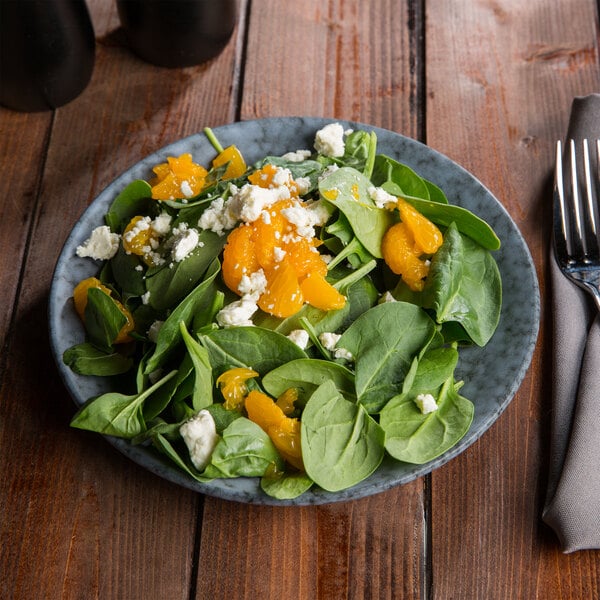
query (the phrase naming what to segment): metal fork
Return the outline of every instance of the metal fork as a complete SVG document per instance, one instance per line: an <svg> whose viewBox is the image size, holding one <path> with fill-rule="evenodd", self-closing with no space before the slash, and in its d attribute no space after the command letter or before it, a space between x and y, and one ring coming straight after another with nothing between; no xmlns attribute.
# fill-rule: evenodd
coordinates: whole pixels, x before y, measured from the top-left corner
<svg viewBox="0 0 600 600"><path fill-rule="evenodd" d="M592 294L599 311L600 309L600 248L598 235L599 231L598 191L597 186L600 170L600 140L595 141L596 148L595 169L591 166L589 141L585 138L582 143L582 158L579 157L574 140L569 140L567 154L563 157L561 141L557 141L554 195L554 247L556 260L563 274L576 284ZM563 178L563 169L567 176Z"/></svg>

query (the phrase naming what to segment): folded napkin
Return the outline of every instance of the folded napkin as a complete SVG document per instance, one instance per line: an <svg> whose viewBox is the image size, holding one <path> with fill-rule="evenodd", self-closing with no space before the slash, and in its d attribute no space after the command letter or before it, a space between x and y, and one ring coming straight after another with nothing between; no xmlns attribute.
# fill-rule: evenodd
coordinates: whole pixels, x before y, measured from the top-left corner
<svg viewBox="0 0 600 600"><path fill-rule="evenodd" d="M548 487L542 519L555 530L565 553L586 549L600 549L600 319L597 308L589 294L571 282L560 272L551 249L550 259L553 315L553 405L551 451ZM581 140L586 137L592 141L600 137L600 93L574 99L566 139L574 139L581 154ZM590 144L591 153L595 145Z"/></svg>

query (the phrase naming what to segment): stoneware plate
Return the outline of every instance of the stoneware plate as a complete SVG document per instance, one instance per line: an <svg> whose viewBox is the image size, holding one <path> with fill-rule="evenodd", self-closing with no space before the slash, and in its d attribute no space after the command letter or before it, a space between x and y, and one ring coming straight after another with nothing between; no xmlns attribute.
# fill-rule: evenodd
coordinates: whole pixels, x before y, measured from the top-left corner
<svg viewBox="0 0 600 600"><path fill-rule="evenodd" d="M201 483L192 480L149 447L133 446L127 441L106 436L107 441L141 466L172 482L205 494L236 501L260 504L321 504L359 498L381 492L429 473L464 451L490 427L508 405L519 387L529 366L538 332L540 303L536 274L529 251L515 224L502 206L478 180L448 158L413 140L393 132L358 123L339 121L346 128L376 131L379 153L384 153L408 165L443 189L451 203L466 207L489 223L502 241L502 248L494 253L503 280L503 307L498 329L486 348L462 349L456 377L466 382L460 393L474 402L475 414L471 429L459 443L436 460L424 465L412 465L387 459L372 476L352 488L336 493L325 492L315 487L294 500L280 501L266 496L260 488L258 479L242 478ZM84 340L83 328L74 310L71 297L74 286L83 279L97 273L99 265L92 260L77 258L75 251L95 227L104 223L103 217L114 198L131 180L152 178L151 168L171 156L189 152L197 163L208 165L216 153L204 134L200 133L178 141L156 152L129 169L108 186L88 208L75 226L65 244L57 263L50 294L49 314L52 349L61 375L76 404L81 405L91 397L109 391L109 382L100 378L78 376L62 364L61 356L67 348ZM236 143L249 164L269 154L276 155L300 149L313 149L314 133L332 120L297 117L241 122L213 129L223 147Z"/></svg>

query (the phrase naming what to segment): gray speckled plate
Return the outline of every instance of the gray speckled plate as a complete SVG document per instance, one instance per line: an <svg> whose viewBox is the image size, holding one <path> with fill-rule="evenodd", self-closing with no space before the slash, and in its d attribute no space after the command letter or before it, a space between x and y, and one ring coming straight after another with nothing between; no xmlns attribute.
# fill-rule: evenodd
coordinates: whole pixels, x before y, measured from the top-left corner
<svg viewBox="0 0 600 600"><path fill-rule="evenodd" d="M518 229L503 207L478 180L446 157L413 140L389 131L357 123L339 121L347 128L374 130L378 138L378 151L389 155L411 166L416 172L440 186L453 203L466 207L489 222L502 241L502 248L495 254L502 277L504 300L499 328L486 348L470 348L462 350L457 375L466 382L461 393L475 403L475 415L471 429L457 445L437 459L425 465L411 465L387 459L372 476L350 489L334 494L314 488L295 500L277 501L261 492L258 479L243 478L215 481L204 484L193 481L149 447L132 446L128 441L107 437L108 441L138 464L169 481L206 494L236 501L260 504L318 504L355 499L384 491L431 472L462 452L485 432L504 410L521 384L529 365L537 337L540 305L537 278L529 251ZM133 179L150 179L151 167L165 160L167 156L190 152L198 163L207 165L214 156L214 150L203 134L196 134L171 144L139 162L109 185L87 209L70 234L57 263L50 294L49 314L52 349L62 378L78 406L89 398L108 390L108 381L98 378L77 376L62 364L61 356L67 348L84 340L84 331L71 302L72 290L79 281L97 273L100 264L76 257L75 250L88 236L93 228L103 223L103 217L113 199ZM312 149L315 132L332 120L313 118L275 118L231 124L214 130L223 147L236 143L249 164L269 154L279 154L300 149Z"/></svg>

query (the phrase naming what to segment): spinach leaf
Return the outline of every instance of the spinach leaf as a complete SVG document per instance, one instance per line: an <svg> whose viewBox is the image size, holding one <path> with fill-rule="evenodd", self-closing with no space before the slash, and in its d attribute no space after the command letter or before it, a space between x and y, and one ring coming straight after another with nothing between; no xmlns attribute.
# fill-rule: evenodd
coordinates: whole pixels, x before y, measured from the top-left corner
<svg viewBox="0 0 600 600"><path fill-rule="evenodd" d="M209 481L211 477L205 477L197 472L195 468L184 459L180 455L175 448L163 434L157 431L152 437L153 444L158 450L166 456L188 475L194 479L203 482Z"/></svg>
<svg viewBox="0 0 600 600"><path fill-rule="evenodd" d="M73 427L124 438L132 438L138 435L147 428L143 417L142 410L144 401L163 385L176 375L177 371L172 371L141 393L132 395L127 395L115 392L109 392L95 398L81 407L77 412L70 423Z"/></svg>
<svg viewBox="0 0 600 600"><path fill-rule="evenodd" d="M267 495L277 499L284 500L296 498L308 490L313 484L312 479L304 473L300 472L291 473L285 472L278 476L273 477L266 475L262 477L260 482L261 488Z"/></svg>
<svg viewBox="0 0 600 600"><path fill-rule="evenodd" d="M118 250L114 257L110 261L110 265L114 281L120 290L123 296L140 296L144 294L146 290L144 271L145 273L145 267L141 269L142 263L137 255L131 254L127 254L121 244Z"/></svg>
<svg viewBox="0 0 600 600"><path fill-rule="evenodd" d="M91 342L98 347L102 349L109 350L114 342L123 326L127 323L127 319L123 313L119 308L112 297L99 288L90 288L87 292L87 303L85 309L85 327Z"/></svg>
<svg viewBox="0 0 600 600"><path fill-rule="evenodd" d="M146 288L150 293L149 302L151 306L157 310L165 310L175 305L185 297L202 280L205 273L215 258L220 254L227 237L218 235L208 230L203 230L199 235L200 245L187 256L184 260L149 269L146 275Z"/></svg>
<svg viewBox="0 0 600 600"><path fill-rule="evenodd" d="M403 302L390 302L375 306L360 316L342 335L336 346L350 351L355 358L356 389L358 400L370 413L377 413L390 398L401 391L404 379L410 368L414 357L429 344L435 334L436 326L429 316L419 307Z"/></svg>
<svg viewBox="0 0 600 600"><path fill-rule="evenodd" d="M322 198L330 202L342 212L348 220L355 235L368 252L377 258L382 258L381 243L383 236L394 220L393 212L377 208L371 198L368 191L372 184L370 180L361 173L350 167L342 167L322 179L319 184L319 191Z"/></svg>
<svg viewBox="0 0 600 600"><path fill-rule="evenodd" d="M171 353L181 342L180 322L183 321L188 326L192 323L195 314L205 306L213 302L214 293L213 282L220 270L220 263L216 258L208 268L204 278L191 293L187 295L170 314L163 324L158 334L156 346L154 351L148 360L145 369L146 374L153 372L163 364Z"/></svg>
<svg viewBox="0 0 600 600"><path fill-rule="evenodd" d="M211 478L224 477L228 478L245 476L252 477L256 476L261 477L270 466L275 465L279 470L284 470L284 463L267 434L255 423L244 417L240 417L234 420L223 432L223 436L214 449L210 462L202 475Z"/></svg>
<svg viewBox="0 0 600 600"><path fill-rule="evenodd" d="M307 357L305 353L293 342L286 337L274 331L253 326L247 327L237 327L215 330L200 336L201 343L206 348L215 374L220 373L229 368L236 367L247 367L253 369L262 375L283 364L292 360Z"/></svg>
<svg viewBox="0 0 600 600"><path fill-rule="evenodd" d="M289 388L294 388L298 390L298 405L305 404L309 398L319 386L327 381L332 381L339 392L346 398L352 401L356 400L354 385L354 375L350 370L340 364L325 360L304 358L291 361L267 373L262 379L262 385L267 393L274 397L278 397Z"/></svg>
<svg viewBox="0 0 600 600"><path fill-rule="evenodd" d="M461 324L474 342L480 346L484 346L495 332L500 316L502 293L501 280L497 264L489 252L469 238L461 236L456 227L452 224L446 231L443 244L433 258L424 290L425 306L434 310L438 322L456 321Z"/></svg>
<svg viewBox="0 0 600 600"><path fill-rule="evenodd" d="M304 410L301 422L301 441L303 461L308 475L320 486L327 491L337 491L347 488L360 482L376 470L384 456L384 433L380 426L370 417L362 406L346 400L337 390L333 381L327 381L318 388L310 398Z"/></svg>
<svg viewBox="0 0 600 600"><path fill-rule="evenodd" d="M417 209L420 213L439 226L446 227L454 223L460 232L464 234L488 250L498 250L502 244L494 231L486 222L465 208L451 204L444 204L429 200L425 200L404 194L395 184L389 182L381 186L389 193L403 198Z"/></svg>
<svg viewBox="0 0 600 600"><path fill-rule="evenodd" d="M375 159L373 174L371 179L374 186L381 186L385 183L393 182L400 193L395 195L406 195L427 200L430 200L429 187L422 178L418 175L409 167L385 155L379 154Z"/></svg>
<svg viewBox="0 0 600 600"><path fill-rule="evenodd" d="M458 361L458 351L453 347L439 347L426 351L420 359L418 359L418 364L414 378L411 383L410 390L415 393L419 393L438 388L453 375L455 369Z"/></svg>
<svg viewBox="0 0 600 600"><path fill-rule="evenodd" d="M105 352L97 348L92 343L83 343L71 347L63 353L63 362L76 373L82 375L109 376L125 373L131 369L133 365L133 359L120 353L115 351Z"/></svg>
<svg viewBox="0 0 600 600"><path fill-rule="evenodd" d="M212 404L213 400L213 388L212 369L207 350L196 341L188 332L183 320L180 324L181 334L194 367L195 379L192 403L194 410L198 411Z"/></svg>
<svg viewBox="0 0 600 600"><path fill-rule="evenodd" d="M391 456L402 461L417 464L423 464L439 456L457 443L467 433L473 418L474 408L471 402L458 394L452 376L442 385L437 397L438 410L423 415L414 402L416 394L412 392L401 394L395 397L385 406L380 415L380 423L385 432L385 447Z"/></svg>
<svg viewBox="0 0 600 600"><path fill-rule="evenodd" d="M112 203L105 217L105 222L113 232L121 233L124 228L133 217L139 215L148 214L148 210L152 203L157 204L151 198L151 187L146 181L140 180L135 180L126 186L119 194Z"/></svg>

